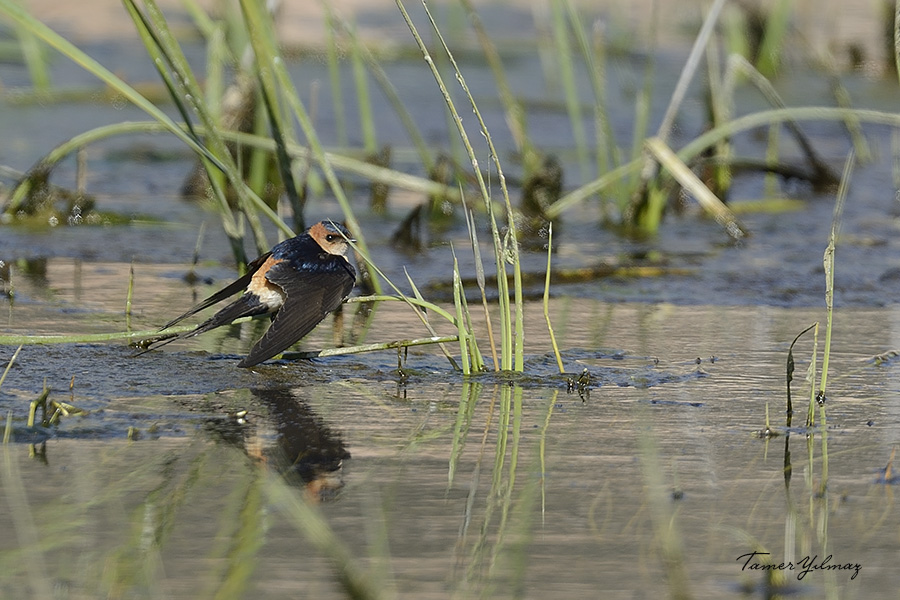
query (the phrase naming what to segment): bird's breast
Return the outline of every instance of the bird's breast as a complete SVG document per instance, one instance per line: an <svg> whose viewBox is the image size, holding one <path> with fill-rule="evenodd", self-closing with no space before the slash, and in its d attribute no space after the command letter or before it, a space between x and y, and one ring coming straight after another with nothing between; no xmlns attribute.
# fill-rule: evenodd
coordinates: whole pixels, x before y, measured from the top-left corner
<svg viewBox="0 0 900 600"><path fill-rule="evenodd" d="M267 306L270 312L278 309L283 305L285 298L285 294L282 288L267 279L266 274L272 266L282 261L270 256L260 267L252 277L247 289L248 292L254 294L259 300L263 304Z"/></svg>

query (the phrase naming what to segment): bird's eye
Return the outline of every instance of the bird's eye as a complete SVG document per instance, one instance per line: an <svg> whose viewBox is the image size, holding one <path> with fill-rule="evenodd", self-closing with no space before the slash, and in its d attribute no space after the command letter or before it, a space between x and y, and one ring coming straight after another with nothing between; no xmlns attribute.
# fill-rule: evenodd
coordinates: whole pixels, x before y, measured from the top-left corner
<svg viewBox="0 0 900 600"><path fill-rule="evenodd" d="M331 242L332 242L338 237L332 234L328 234L327 236L326 234L326 241Z"/></svg>

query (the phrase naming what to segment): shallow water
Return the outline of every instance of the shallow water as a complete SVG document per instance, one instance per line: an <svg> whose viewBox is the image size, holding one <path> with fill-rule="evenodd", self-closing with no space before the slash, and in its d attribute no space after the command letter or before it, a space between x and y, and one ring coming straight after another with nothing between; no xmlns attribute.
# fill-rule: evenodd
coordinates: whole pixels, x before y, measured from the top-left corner
<svg viewBox="0 0 900 600"><path fill-rule="evenodd" d="M841 597L881 595L898 585L893 560L898 522L891 475L883 475L900 432L895 361L876 364L870 358L898 347L900 315L895 308L837 310L826 407L828 428L807 439L800 429L784 430L785 362L792 337L823 315L821 309L610 303L559 297L550 310L572 378L587 368L592 378L581 394L556 373L540 305L526 306L527 376L519 379L486 374L464 382L434 348L411 348L400 377L395 352L267 364L248 371L234 366L255 336L251 323L134 358L124 343L24 347L0 394L0 409L12 412L16 442L3 449L4 531L0 591L14 598L23 590L77 598L126 592L134 597L208 597L221 587L243 597L346 597L335 575L334 551L323 551L294 524L310 522L306 514L284 506L281 495L318 497L324 520L370 586L390 596L414 598L471 597L651 597L683 587L697 598L763 597L764 575L737 558L754 550L770 552L776 564L787 557L854 566L849 571L784 570L784 591L818 598L829 590ZM74 263L50 264L46 277L54 299L13 302L7 327L49 333L121 328L121 294L110 294L127 265L82 265L80 286L72 278ZM90 411L64 419L45 442L33 447L22 409L46 380L53 398ZM398 303L377 307L367 342L424 334L418 320ZM138 325L161 321L183 283L154 271L156 299L148 297ZM795 426L802 425L809 396L802 377L810 356L811 338L796 346ZM327 345L330 335L325 325L303 347ZM761 439L767 404L776 438ZM22 277L19 294L32 299L32 290Z"/></svg>
<svg viewBox="0 0 900 600"><path fill-rule="evenodd" d="M741 214L752 236L733 244L717 224L695 213L669 214L656 238L632 241L600 226L597 202L574 208L554 226L555 269L637 263L663 266L662 277L613 277L554 287L550 310L567 375L558 373L540 303L526 304L525 376L486 374L464 380L432 346L306 361L273 361L248 371L234 366L263 329L260 322L221 330L138 357L124 342L24 346L0 389L0 413L10 413L11 443L0 449L0 597L70 598L347 597L353 584L386 597L653 598L678 594L696 598L767 597L775 592L803 597L886 597L900 587L894 560L898 546L892 453L900 438L896 349L900 348L897 207L887 128L865 126L875 160L857 166L842 221L837 254L834 337L825 407L828 423L807 437L803 425L811 389L802 381L812 353L811 333L796 345L793 428L785 428L785 367L790 343L807 325L824 320L822 255L831 225L833 195L791 183L781 189L800 202L793 212ZM233 277L230 250L213 214L176 196L190 161L182 146L162 135L106 141L88 149L88 185L102 209L126 218L121 226L0 227L1 292L0 334L89 334L155 329ZM464 276L475 272L463 219L430 233L423 250L409 254L389 247L390 234L421 197L397 191L385 216L368 213L360 183L352 200L378 264L395 281L405 281L404 267L430 299L446 299L454 246ZM10 104L0 111L0 164L26 169L53 145L91 127L144 116L122 103ZM553 81L540 81L537 56L505 56L512 85L532 108L532 133L540 148L559 153L570 189L583 177L571 149L571 127ZM419 59L385 65L431 144L447 150L443 105ZM607 93L619 142L630 140L636 91L647 56L634 52L612 56ZM464 58L463 67L513 180L517 166L487 66ZM399 302L378 305L364 337L367 343L428 336L418 319ZM313 58L291 65L305 95L317 81L320 135L334 146L334 109L323 61ZM136 45L95 43L89 51L134 80L156 78ZM817 103L828 94L828 80L804 67L775 82L789 103ZM856 73L844 78L859 106L894 109L896 86ZM82 409L51 428L26 428L28 405L47 385L51 399ZM652 114L659 120L687 50L683 46L657 58ZM379 141L400 146L394 167L414 171L405 134L376 93ZM839 125L808 124L816 146L837 170L850 147ZM702 131L706 112L694 89L678 119L673 145ZM759 176L737 178L731 200L737 209L766 194ZM773 582L742 555L770 551L773 562L793 561ZM297 347L303 351L334 345L330 318ZM210 225L200 247L199 284L183 281L203 221ZM765 136L741 135L734 140L740 154L763 156ZM331 198L314 197L307 220L340 215ZM78 71L56 62L57 84L93 83ZM542 280L547 255L526 251L523 269ZM490 27L524 28L530 18L489 13ZM25 82L24 68L0 64L0 76L7 87ZM766 108L754 93L738 98L737 113ZM69 160L55 172L53 182L71 186L75 166ZM351 326L357 305L345 307L345 342L361 341ZM134 260L134 302L129 320L124 305ZM474 310L482 354L489 355L479 309ZM346 95L348 128L356 134L354 99ZM760 437L768 410L775 437ZM200 65L203 49L188 45L189 59ZM0 345L0 366L16 350ZM437 322L438 334L454 334L452 327Z"/></svg>

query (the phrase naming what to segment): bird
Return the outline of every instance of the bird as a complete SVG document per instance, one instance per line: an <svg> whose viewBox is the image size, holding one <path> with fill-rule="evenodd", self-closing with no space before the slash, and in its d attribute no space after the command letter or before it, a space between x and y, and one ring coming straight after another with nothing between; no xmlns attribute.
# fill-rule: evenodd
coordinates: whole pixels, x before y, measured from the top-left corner
<svg viewBox="0 0 900 600"><path fill-rule="evenodd" d="M321 221L312 226L304 233L281 242L249 264L247 273L165 325L160 331L164 331L185 319L244 290L242 295L193 329L164 340L156 348L176 340L193 337L244 317L270 314L272 321L267 331L254 345L247 356L238 363L238 367L252 367L279 354L307 335L330 313L337 309L349 296L356 282L356 271L346 256L350 242L356 242L344 226L331 221Z"/></svg>

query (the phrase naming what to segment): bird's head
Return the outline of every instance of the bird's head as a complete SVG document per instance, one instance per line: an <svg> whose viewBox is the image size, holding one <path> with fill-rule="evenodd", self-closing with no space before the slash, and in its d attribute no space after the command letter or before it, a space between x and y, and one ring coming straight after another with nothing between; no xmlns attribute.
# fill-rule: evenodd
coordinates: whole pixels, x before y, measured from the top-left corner
<svg viewBox="0 0 900 600"><path fill-rule="evenodd" d="M345 255L349 247L348 241L355 242L349 231L344 226L332 221L322 221L310 227L309 234L326 252L336 255Z"/></svg>

